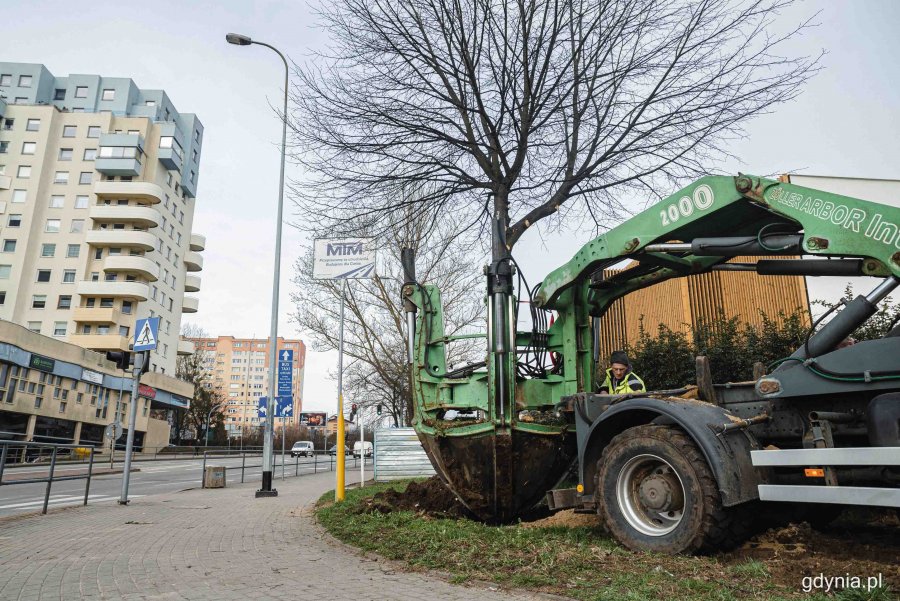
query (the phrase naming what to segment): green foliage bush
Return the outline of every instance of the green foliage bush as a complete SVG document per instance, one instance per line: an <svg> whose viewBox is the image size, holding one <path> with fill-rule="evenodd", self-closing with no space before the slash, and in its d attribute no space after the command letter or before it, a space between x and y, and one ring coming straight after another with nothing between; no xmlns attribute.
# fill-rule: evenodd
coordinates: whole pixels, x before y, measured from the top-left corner
<svg viewBox="0 0 900 601"><path fill-rule="evenodd" d="M648 389L671 389L695 382L695 356L702 355L709 357L714 382L744 381L752 379L754 362L761 362L766 365L778 359L788 356L802 344L807 331L801 311L788 315L781 313L773 319L761 311L762 325L757 326L743 322L737 317L728 318L720 314L717 318L699 322L690 335L672 330L660 323L654 336L644 328L642 317L637 343L627 349L636 372L644 379Z"/></svg>

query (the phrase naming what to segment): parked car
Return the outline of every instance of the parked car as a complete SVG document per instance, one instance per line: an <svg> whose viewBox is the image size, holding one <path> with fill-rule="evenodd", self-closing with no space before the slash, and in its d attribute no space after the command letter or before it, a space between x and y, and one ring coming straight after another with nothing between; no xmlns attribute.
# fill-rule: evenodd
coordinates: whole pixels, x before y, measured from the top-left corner
<svg viewBox="0 0 900 601"><path fill-rule="evenodd" d="M313 456L315 451L312 441L299 441L295 442L290 452L291 457L306 456Z"/></svg>
<svg viewBox="0 0 900 601"><path fill-rule="evenodd" d="M365 457L372 457L373 453L374 447L372 442L364 441L358 441L354 443L353 452L353 457L357 458L361 457L362 453L364 452Z"/></svg>
<svg viewBox="0 0 900 601"><path fill-rule="evenodd" d="M333 445L328 451L329 456L330 455L335 456L337 455L337 449L338 449L337 445ZM350 448L345 445L344 450L344 454L349 456L350 452Z"/></svg>

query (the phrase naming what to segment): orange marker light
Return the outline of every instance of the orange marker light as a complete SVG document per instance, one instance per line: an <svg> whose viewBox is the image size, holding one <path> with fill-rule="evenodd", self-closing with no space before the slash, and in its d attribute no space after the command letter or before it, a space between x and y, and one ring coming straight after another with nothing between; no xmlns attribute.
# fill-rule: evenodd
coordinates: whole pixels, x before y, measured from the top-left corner
<svg viewBox="0 0 900 601"><path fill-rule="evenodd" d="M582 484L578 484L576 487L576 490L579 494L584 492L584 487Z"/></svg>
<svg viewBox="0 0 900 601"><path fill-rule="evenodd" d="M820 468L807 468L803 470L806 477L815 478L823 478L825 475L824 469Z"/></svg>

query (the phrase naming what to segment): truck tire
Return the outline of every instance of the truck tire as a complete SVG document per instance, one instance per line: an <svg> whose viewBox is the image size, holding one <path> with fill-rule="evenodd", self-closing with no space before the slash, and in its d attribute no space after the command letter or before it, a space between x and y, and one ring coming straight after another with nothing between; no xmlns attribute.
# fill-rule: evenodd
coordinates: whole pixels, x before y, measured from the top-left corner
<svg viewBox="0 0 900 601"><path fill-rule="evenodd" d="M703 455L691 438L679 429L668 426L643 425L628 429L614 437L604 450L598 465L595 487L599 513L607 528L621 544L633 550L678 554L705 553L732 546L746 538L750 531L750 518L741 507L726 508L722 506L716 481Z"/></svg>

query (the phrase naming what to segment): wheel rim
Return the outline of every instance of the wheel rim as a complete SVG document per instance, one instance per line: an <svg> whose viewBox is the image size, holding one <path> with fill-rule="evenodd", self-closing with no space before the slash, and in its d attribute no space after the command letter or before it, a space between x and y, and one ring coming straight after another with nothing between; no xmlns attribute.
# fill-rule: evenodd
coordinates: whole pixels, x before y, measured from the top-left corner
<svg viewBox="0 0 900 601"><path fill-rule="evenodd" d="M685 491L680 477L671 465L661 457L650 454L642 454L632 458L622 467L617 478L616 491L617 501L625 519L632 528L645 535L657 537L667 535L677 528L683 518Z"/></svg>

